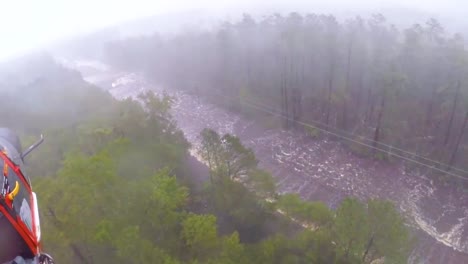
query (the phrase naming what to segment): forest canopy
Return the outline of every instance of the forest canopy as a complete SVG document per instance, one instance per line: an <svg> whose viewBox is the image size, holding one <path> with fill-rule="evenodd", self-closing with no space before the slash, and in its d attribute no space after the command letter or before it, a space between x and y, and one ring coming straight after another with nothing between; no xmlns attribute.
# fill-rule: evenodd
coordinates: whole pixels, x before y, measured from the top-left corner
<svg viewBox="0 0 468 264"><path fill-rule="evenodd" d="M307 202L292 194L279 195L270 174L258 168L256 156L234 135L219 135L214 131L207 129L199 136L205 139L201 153L210 164L204 185L194 181L195 177L186 160L190 146L170 115L170 98L149 93L142 94L138 101L131 99L117 101L106 92L83 81L80 75L54 63L50 57L43 56L20 67L18 73L23 81L17 83L15 75L1 75L1 96L10 96L8 102L0 106L6 125L17 131L21 136L25 145L39 133L45 133L46 141L27 161L27 170L39 199L44 249L53 255L58 263L356 263L370 263L377 259L385 259L385 263L403 263L413 249L411 235L402 217L391 202L376 200L362 201L352 198L344 200L336 211L319 202Z"/></svg>

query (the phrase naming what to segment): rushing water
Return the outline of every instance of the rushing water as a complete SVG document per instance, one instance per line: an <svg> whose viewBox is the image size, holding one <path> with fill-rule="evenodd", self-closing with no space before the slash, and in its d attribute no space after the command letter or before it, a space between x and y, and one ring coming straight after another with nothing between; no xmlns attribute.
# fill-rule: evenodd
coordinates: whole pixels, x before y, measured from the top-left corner
<svg viewBox="0 0 468 264"><path fill-rule="evenodd" d="M411 256L410 263L468 263L468 194L454 188L435 186L432 181L424 177L424 173L407 172L403 164L395 165L356 156L339 142L321 139L313 139L299 132L264 129L258 124L180 91L167 91L168 93L175 97L172 113L180 128L196 150L199 145L198 135L203 128L208 127L222 133L230 133L239 137L247 146L252 148L260 162L260 166L270 171L276 179L279 191L299 193L304 199L321 200L334 209L344 197L352 195L364 199L372 197L389 199L395 202L401 211L406 214L411 223L415 228L419 240L417 247ZM145 90L163 91L159 88L146 82L143 77L137 74L120 73L111 71L101 65L89 73L94 64L87 63L85 76L87 80L107 89L118 99L135 96ZM74 64L80 70L84 64Z"/></svg>

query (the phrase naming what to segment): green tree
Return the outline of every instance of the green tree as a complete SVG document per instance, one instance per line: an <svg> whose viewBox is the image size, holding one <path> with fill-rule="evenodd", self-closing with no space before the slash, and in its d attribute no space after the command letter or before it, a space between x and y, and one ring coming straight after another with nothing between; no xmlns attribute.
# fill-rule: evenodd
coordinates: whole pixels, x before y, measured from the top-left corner
<svg viewBox="0 0 468 264"><path fill-rule="evenodd" d="M247 181L245 183L248 188L258 196L261 201L261 199L270 200L276 198L277 195L276 190L276 184L273 178L270 173L264 170L259 169L255 169L250 172L249 173Z"/></svg>
<svg viewBox="0 0 468 264"><path fill-rule="evenodd" d="M285 212L289 216L294 218L300 221L304 224L308 224L317 227L325 226L329 227L333 221L333 215L331 211L325 204L318 202L312 202L304 201L296 194L287 194L280 196L277 202L277 207Z"/></svg>
<svg viewBox="0 0 468 264"><path fill-rule="evenodd" d="M203 160L207 162L210 170L210 178L211 184L214 184L214 178L213 174L216 169L219 165L220 161L219 161L221 154L222 149L221 148L221 140L218 134L213 130L205 128L200 134L201 140L201 147L199 151L199 154Z"/></svg>
<svg viewBox="0 0 468 264"><path fill-rule="evenodd" d="M377 258L385 257L385 263L404 263L408 258L412 248L412 241L408 229L405 225L403 217L399 214L392 202L373 199L368 201L368 212L369 234L367 239L366 248L362 257L363 262L370 263Z"/></svg>
<svg viewBox="0 0 468 264"><path fill-rule="evenodd" d="M215 178L212 178L212 182L222 178L226 178L231 180L242 181L247 177L251 170L255 169L258 163L252 150L243 146L237 137L227 134L221 137L214 131L210 129L204 129L201 133L202 144L199 153L202 158L208 163L211 171Z"/></svg>
<svg viewBox="0 0 468 264"><path fill-rule="evenodd" d="M196 215L190 214L182 223L182 236L188 249L191 259L196 259L203 262L212 257L219 251L220 243L218 238L216 222L216 217L212 215Z"/></svg>
<svg viewBox="0 0 468 264"><path fill-rule="evenodd" d="M335 231L336 243L340 254L344 261L353 263L357 263L360 257L364 251L367 240L369 229L366 206L356 199L352 198L347 198L341 203L336 212L335 226Z"/></svg>

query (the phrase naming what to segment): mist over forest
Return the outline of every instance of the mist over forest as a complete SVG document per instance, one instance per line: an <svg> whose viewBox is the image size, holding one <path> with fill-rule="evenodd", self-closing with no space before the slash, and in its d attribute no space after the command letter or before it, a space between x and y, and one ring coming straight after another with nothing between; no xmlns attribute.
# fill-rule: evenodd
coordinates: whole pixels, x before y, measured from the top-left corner
<svg viewBox="0 0 468 264"><path fill-rule="evenodd" d="M376 14L382 14L386 19L388 24L394 25L400 29L408 28L416 24L424 24L431 18L438 20L443 26L447 34L454 34L459 33L463 36L468 36L468 23L463 18L463 14L458 13L455 7L447 10L443 9L406 7L395 5L383 5L379 7L375 5L339 5L319 3L315 5L293 2L287 4L273 2L269 4L263 4L259 3L253 7L244 8L240 6L206 9L201 7L157 15L148 15L91 31L91 33L72 35L43 48L49 52L63 56L94 57L102 55L104 44L109 41L133 37L150 35L156 33L163 35L172 35L186 31L209 30L215 30L220 27L226 22L235 23L243 19L243 13L248 13L254 20L260 20L275 13L285 17L294 12L303 15L312 13L333 16L341 23L359 16L365 20Z"/></svg>
<svg viewBox="0 0 468 264"><path fill-rule="evenodd" d="M466 153L464 132L468 115L466 88L463 89L467 71L467 55L463 35L446 33L444 27L435 18L402 30L388 23L383 15L377 14L366 20L359 17L340 22L330 15L291 13L287 16L272 15L256 21L252 16L245 14L242 20L237 23L226 23L218 29L182 33L171 36L157 35L131 38L108 43L105 48L105 59L112 64L123 69L145 72L148 77L166 86L184 89L192 92L205 94L224 106L249 114L249 103L259 105L286 118L284 128L298 127L302 121L333 132L347 133L357 140L368 139L367 143L388 150L389 145L404 149L447 164L449 170L451 166L465 168Z"/></svg>
<svg viewBox="0 0 468 264"><path fill-rule="evenodd" d="M43 251L51 254L58 263L342 263L463 263L468 261L468 111L468 21L444 11L385 6L378 9L366 6L290 5L277 3L250 9L194 9L132 19L115 25L98 27L93 33L73 35L45 47L43 51L3 61L0 65L1 126L13 129L27 147L40 133L46 136L46 142L26 160L24 170L32 180L32 185L39 198Z"/></svg>

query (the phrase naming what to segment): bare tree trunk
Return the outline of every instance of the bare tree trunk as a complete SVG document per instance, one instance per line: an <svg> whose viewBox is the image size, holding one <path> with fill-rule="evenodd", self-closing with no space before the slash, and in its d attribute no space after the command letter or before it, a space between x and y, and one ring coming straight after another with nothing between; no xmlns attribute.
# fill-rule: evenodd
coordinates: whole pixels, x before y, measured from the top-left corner
<svg viewBox="0 0 468 264"><path fill-rule="evenodd" d="M349 259L349 255L350 249L354 239L350 239L348 242L348 243L345 253L345 257L347 261Z"/></svg>
<svg viewBox="0 0 468 264"><path fill-rule="evenodd" d="M427 109L426 113L425 124L426 128L424 129L427 131L429 131L432 119L432 114L435 101L436 90L436 86L434 85L431 93L431 97L430 102Z"/></svg>
<svg viewBox="0 0 468 264"><path fill-rule="evenodd" d="M209 171L210 183L212 187L213 185L213 168L211 160L211 158L208 158L208 162L210 173Z"/></svg>
<svg viewBox="0 0 468 264"><path fill-rule="evenodd" d="M362 123L360 122L365 121L366 116L365 118L364 116L364 120L360 120L359 117L361 117L361 113L362 109L361 110L361 105L363 94L364 87L363 80L363 71L361 70L359 74L359 79L357 95L356 102L356 106L355 115L353 118L352 122L355 121L356 125L354 128L354 129L358 128L359 125L357 125Z"/></svg>
<svg viewBox="0 0 468 264"><path fill-rule="evenodd" d="M301 115L302 109L301 98L302 100L301 90L297 88L294 88L292 91L292 96L293 110L292 108L293 114L293 121L295 122L299 121Z"/></svg>
<svg viewBox="0 0 468 264"><path fill-rule="evenodd" d="M452 153L449 161L449 165L450 167L453 166L461 141L465 132L466 127L468 122L468 110L465 114L465 116L462 128L461 127L460 133L457 139L455 147ZM449 170L450 170L450 168L446 169Z"/></svg>
<svg viewBox="0 0 468 264"><path fill-rule="evenodd" d="M346 129L347 127L347 110L348 112L347 106L347 102L349 94L350 88L350 81L351 63L352 49L353 45L353 41L352 36L350 42L348 45L347 67L346 74L346 89L344 95L342 113L342 129Z"/></svg>
<svg viewBox="0 0 468 264"><path fill-rule="evenodd" d="M281 89L282 95L282 104L283 108L282 110L282 114L284 118L284 127L289 130L289 112L288 101L289 101L288 97L288 93L287 84L288 86L287 69L286 60L285 58L282 73Z"/></svg>
<svg viewBox="0 0 468 264"><path fill-rule="evenodd" d="M281 94L281 112L284 119L284 126L287 130L288 126L288 108L287 101L288 101L287 97L286 82L287 82L286 77L286 60L283 56L283 59L281 67L281 88L280 86Z"/></svg>
<svg viewBox="0 0 468 264"><path fill-rule="evenodd" d="M367 124L372 121L373 109L372 95L371 86L368 87L367 96L367 102L365 112L365 118L364 123Z"/></svg>
<svg viewBox="0 0 468 264"><path fill-rule="evenodd" d="M285 108L285 112L286 120L285 118L286 124L286 129L289 129L290 122L289 121L289 113L288 100L289 102L288 95L288 90L285 84L284 91Z"/></svg>
<svg viewBox="0 0 468 264"><path fill-rule="evenodd" d="M362 263L364 263L371 247L372 247L374 239L374 234L373 234L366 247L366 249L363 255L362 259Z"/></svg>
<svg viewBox="0 0 468 264"><path fill-rule="evenodd" d="M456 109L458 101L459 93L461 85L461 83L459 80L457 83L456 93L455 94L454 101L451 113L450 118L448 125L447 130L445 134L444 145L445 146L448 144L451 132L453 122L456 111Z"/></svg>
<svg viewBox="0 0 468 264"><path fill-rule="evenodd" d="M282 79L281 84L281 114L285 119L283 125L286 129L287 125L287 122L286 117L287 119L286 108L285 91L284 85L284 81Z"/></svg>
<svg viewBox="0 0 468 264"><path fill-rule="evenodd" d="M380 110L378 115L377 124L374 135L374 140L373 145L375 149L376 147L379 142L381 134L380 133L381 129L381 125L384 112L386 97L386 95L385 92L382 98Z"/></svg>
<svg viewBox="0 0 468 264"><path fill-rule="evenodd" d="M331 124L330 123L331 102L333 83L334 74L334 70L335 66L333 60L330 65L330 74L328 82L328 88L327 103L326 122L327 125Z"/></svg>

